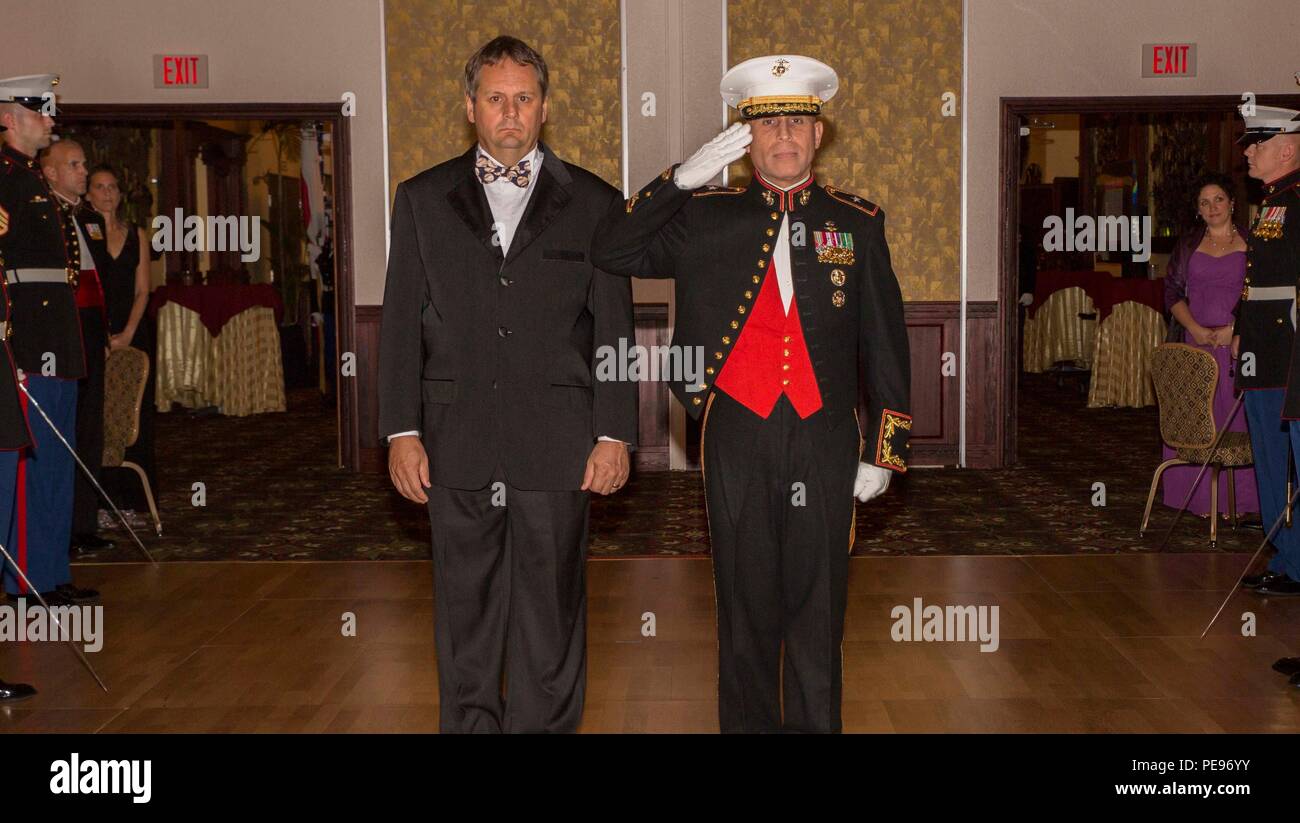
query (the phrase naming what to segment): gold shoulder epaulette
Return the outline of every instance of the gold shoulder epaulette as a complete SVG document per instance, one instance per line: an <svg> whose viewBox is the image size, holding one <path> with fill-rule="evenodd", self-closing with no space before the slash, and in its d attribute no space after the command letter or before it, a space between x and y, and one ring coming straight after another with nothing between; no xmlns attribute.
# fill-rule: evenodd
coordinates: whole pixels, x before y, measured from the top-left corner
<svg viewBox="0 0 1300 823"><path fill-rule="evenodd" d="M877 215L879 207L875 204L854 194L844 191L829 185L825 187L826 192L833 198L868 215L873 217Z"/></svg>
<svg viewBox="0 0 1300 823"><path fill-rule="evenodd" d="M738 187L707 185L694 192L692 196L697 197L724 194L739 194L744 193L745 189Z"/></svg>

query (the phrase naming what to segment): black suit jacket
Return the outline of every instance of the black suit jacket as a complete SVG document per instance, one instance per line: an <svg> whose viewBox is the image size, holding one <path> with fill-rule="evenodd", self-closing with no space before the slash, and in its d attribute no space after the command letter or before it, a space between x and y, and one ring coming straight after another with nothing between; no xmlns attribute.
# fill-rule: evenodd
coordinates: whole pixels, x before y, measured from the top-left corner
<svg viewBox="0 0 1300 823"><path fill-rule="evenodd" d="M597 222L620 196L617 190L584 169L564 162L543 144L544 160L506 257L494 239L493 220L484 190L474 174L475 147L400 184L395 196L380 344L379 435L419 430L430 459L431 481L460 490L485 488L500 465L512 486L536 490L577 490L581 485L587 459L599 435L636 444L638 392L635 383L593 380L593 365L600 347L634 344L630 282L599 271L591 262L590 247Z"/></svg>
<svg viewBox="0 0 1300 823"><path fill-rule="evenodd" d="M596 264L615 274L646 278L676 278L677 309L673 345L687 350L702 347L706 366L703 384L688 385L684 379L669 384L690 415L698 419L755 302L773 254L783 212L789 212L791 239L791 275L801 323L823 404L824 418L831 429L853 419L860 398L865 394L868 417L860 422L866 445L861 460L900 472L906 470L911 423L909 346L899 285L893 271L885 238L883 210L856 195L815 184L789 195L765 187L757 176L747 189L710 186L691 192L677 188L670 168L623 204L615 204L600 227L593 253ZM818 249L817 232L836 232L850 249Z"/></svg>

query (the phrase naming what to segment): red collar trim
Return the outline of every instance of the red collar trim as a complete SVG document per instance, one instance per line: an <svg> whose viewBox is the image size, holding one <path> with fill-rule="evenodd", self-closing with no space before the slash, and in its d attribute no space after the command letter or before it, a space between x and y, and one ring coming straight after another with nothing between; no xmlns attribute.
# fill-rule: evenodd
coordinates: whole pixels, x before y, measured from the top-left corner
<svg viewBox="0 0 1300 823"><path fill-rule="evenodd" d="M802 183L787 191L778 188L765 179L760 172L755 171L754 178L763 188L776 195L777 199L776 207L782 212L791 210L794 203L794 195L810 187L814 183L815 175L810 172L809 177Z"/></svg>

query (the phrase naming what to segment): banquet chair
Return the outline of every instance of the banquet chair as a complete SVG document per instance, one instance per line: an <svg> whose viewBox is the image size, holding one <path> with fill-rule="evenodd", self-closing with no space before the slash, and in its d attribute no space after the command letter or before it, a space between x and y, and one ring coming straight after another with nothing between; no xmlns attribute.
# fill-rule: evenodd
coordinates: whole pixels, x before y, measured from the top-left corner
<svg viewBox="0 0 1300 823"><path fill-rule="evenodd" d="M133 470L140 478L154 523L156 533L161 536L162 526L152 489L146 474L141 466L125 459L125 450L136 443L139 433L139 424L142 399L150 373L148 355L139 349L127 348L113 351L107 360L105 376L104 439L103 468L123 467Z"/></svg>
<svg viewBox="0 0 1300 823"><path fill-rule="evenodd" d="M1170 467L1181 465L1203 465L1210 457L1217 433L1213 410L1213 402L1218 379L1218 363L1212 355L1201 349L1181 343L1164 343L1151 353L1150 370L1156 392L1161 437L1178 455L1161 463L1155 470L1139 533L1145 534L1162 474ZM1210 547L1215 549L1217 541L1219 477L1221 469L1228 469L1229 512L1235 528L1237 520L1233 469L1253 465L1253 456L1248 433L1227 431L1223 434L1210 464Z"/></svg>

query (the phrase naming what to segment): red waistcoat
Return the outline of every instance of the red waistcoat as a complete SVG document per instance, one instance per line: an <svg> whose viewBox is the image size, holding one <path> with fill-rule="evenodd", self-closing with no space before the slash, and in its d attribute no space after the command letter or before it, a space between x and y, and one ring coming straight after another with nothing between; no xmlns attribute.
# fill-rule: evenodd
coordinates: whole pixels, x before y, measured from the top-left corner
<svg viewBox="0 0 1300 823"><path fill-rule="evenodd" d="M805 418L822 408L822 400L805 342L795 299L792 295L789 313L784 310L774 265L770 262L751 314L714 385L762 418L768 418L782 392L786 395L801 418Z"/></svg>

